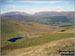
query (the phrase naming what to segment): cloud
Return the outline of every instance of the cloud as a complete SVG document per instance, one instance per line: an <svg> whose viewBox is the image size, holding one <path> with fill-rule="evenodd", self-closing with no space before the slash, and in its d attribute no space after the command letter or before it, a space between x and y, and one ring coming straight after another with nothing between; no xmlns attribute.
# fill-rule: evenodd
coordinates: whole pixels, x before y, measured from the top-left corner
<svg viewBox="0 0 75 56"><path fill-rule="evenodd" d="M15 9L24 8L25 8L29 6L24 6L12 5L5 5L9 8Z"/></svg>
<svg viewBox="0 0 75 56"><path fill-rule="evenodd" d="M24 3L25 2L30 3L41 4L47 4L45 3L54 4L62 2L60 1L20 1L18 2L23 2Z"/></svg>
<svg viewBox="0 0 75 56"><path fill-rule="evenodd" d="M55 7L54 11L59 11L57 12L61 11L61 7L60 6L56 6L58 7Z"/></svg>
<svg viewBox="0 0 75 56"><path fill-rule="evenodd" d="M58 11L58 12L62 10L63 9L59 6L53 7L45 7L37 8L37 9L33 7L29 6L24 6L12 5L7 5L8 8L6 8L7 11L9 7L10 8L14 11L17 11L15 10L25 12L32 14L36 12L45 11ZM42 8L44 9L41 9Z"/></svg>

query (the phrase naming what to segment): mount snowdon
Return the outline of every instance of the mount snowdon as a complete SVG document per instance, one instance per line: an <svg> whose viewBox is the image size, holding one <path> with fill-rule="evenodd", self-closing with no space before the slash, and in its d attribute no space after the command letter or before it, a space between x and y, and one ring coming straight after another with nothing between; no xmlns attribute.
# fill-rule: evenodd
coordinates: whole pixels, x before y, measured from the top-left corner
<svg viewBox="0 0 75 56"><path fill-rule="evenodd" d="M62 12L48 11L42 11L44 12L39 12L35 13L32 15L28 14L24 12L9 12L1 15L1 19L11 20L18 21L32 22L35 22L49 25L55 25L53 24L59 25L68 23L69 24L73 24L74 18L74 14L75 12L73 11L66 11L68 12L64 11L66 12Z"/></svg>

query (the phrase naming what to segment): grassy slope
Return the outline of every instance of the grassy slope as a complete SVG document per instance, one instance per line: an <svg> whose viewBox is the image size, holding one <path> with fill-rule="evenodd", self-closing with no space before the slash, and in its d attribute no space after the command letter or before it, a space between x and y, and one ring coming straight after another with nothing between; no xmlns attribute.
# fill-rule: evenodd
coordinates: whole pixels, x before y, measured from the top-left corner
<svg viewBox="0 0 75 56"><path fill-rule="evenodd" d="M32 36L41 34L42 31L43 33L46 32L50 32L52 28L53 27L46 26L48 25L44 25L37 23L28 22L14 21L2 21L1 27L1 31L2 35L1 33L2 37L2 46L5 45L7 45L7 40L11 38L20 36L25 38L28 37L32 37ZM39 33L38 34L38 32L39 32Z"/></svg>
<svg viewBox="0 0 75 56"><path fill-rule="evenodd" d="M74 37L74 34L72 33L59 33L55 34L49 34L42 36L34 38L26 38L20 41L21 42L17 41L14 43L13 44L13 48L12 45L11 44L8 46L7 46L10 50L11 48L11 47L14 49L19 48L23 48L32 46L37 45L43 44L46 43L53 41L58 40L65 38L69 38Z"/></svg>
<svg viewBox="0 0 75 56"><path fill-rule="evenodd" d="M51 27L45 25L39 24L38 23L32 23L32 22L29 22L27 23L27 22L18 22L18 21L16 21L14 22L14 21L10 21L10 22L3 22L2 25L3 26L2 28L4 29L2 30L3 33L2 33L2 37L3 39L2 39L3 42L4 42L3 44L4 44L4 46L2 47L2 51L3 53L7 53L8 50L20 49L19 48L27 48L33 46L41 45L49 42L56 41L56 40L64 39L64 38L71 38L71 37L74 37L74 33L71 32L71 33L66 33L66 32L65 33L58 33L57 31L56 33L47 33L47 34L44 34L42 36L38 36L37 37L35 36L35 38L24 38L25 39L17 40L15 43L11 43L7 41L9 39L15 36L23 36L23 37L27 37L24 34L28 34L28 33L30 34L30 32L35 33L37 32L38 33L42 32L43 33L43 32L49 32L51 30L52 30ZM21 33L18 33L18 32L21 32ZM13 31L13 30L15 30ZM29 36L29 37L31 37ZM5 38L5 37L7 37ZM3 40L5 40L3 41ZM4 44L4 43L6 43ZM5 27L5 28L4 27ZM32 35L32 34L31 34ZM5 42L4 41L5 41ZM6 44L6 45L5 45Z"/></svg>

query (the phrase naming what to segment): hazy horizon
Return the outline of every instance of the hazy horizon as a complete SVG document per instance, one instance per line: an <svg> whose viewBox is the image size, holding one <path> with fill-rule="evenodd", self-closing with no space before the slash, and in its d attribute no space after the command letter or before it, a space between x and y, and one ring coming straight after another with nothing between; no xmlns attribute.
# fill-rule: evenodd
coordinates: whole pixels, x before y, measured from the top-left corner
<svg viewBox="0 0 75 56"><path fill-rule="evenodd" d="M23 13L29 14L32 15L36 13L43 12L58 12L58 11L40 11L38 12L32 13L32 14L24 12ZM9 11L11 12L0 13L1 14L9 13L12 12L20 12L22 11ZM75 12L73 11L59 11L59 14L61 12Z"/></svg>

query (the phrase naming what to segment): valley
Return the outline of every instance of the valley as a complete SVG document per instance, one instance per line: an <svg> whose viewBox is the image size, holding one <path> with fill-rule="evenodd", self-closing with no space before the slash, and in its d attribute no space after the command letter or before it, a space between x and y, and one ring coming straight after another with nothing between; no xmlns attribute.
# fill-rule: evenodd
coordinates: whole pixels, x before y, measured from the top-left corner
<svg viewBox="0 0 75 56"><path fill-rule="evenodd" d="M0 30L1 36L1 40L0 44L1 42L0 49L1 47L0 51L1 50L0 56L74 56L75 54L75 40L74 42L75 38L75 11L74 9L75 5L75 1L73 0L68 1L68 0L64 1L66 0L1 0L0 3L0 9L1 11L0 16L1 20L0 22L1 32Z"/></svg>

